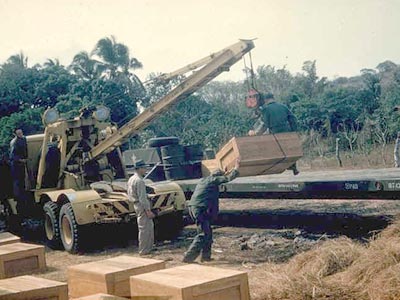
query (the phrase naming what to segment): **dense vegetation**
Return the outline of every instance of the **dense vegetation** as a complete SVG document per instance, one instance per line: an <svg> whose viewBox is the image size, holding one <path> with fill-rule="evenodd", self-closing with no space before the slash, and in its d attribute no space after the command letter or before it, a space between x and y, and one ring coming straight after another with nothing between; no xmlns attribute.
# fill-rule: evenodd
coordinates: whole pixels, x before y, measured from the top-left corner
<svg viewBox="0 0 400 300"><path fill-rule="evenodd" d="M146 86L134 75L134 70L142 66L141 62L130 53L127 47L111 37L100 39L90 53L83 51L75 55L69 66L62 66L57 60L49 59L42 65L28 66L28 59L22 52L12 56L0 66L0 147L1 155L7 153L8 144L12 136L12 129L17 126L22 127L26 134L38 133L43 130L41 114L48 107L57 107L64 117L71 117L77 114L82 107L95 104L103 104L111 108L112 113L111 120L117 124L121 125L168 91L180 78L168 83L150 81ZM340 137L340 147L348 150L352 153L359 152L366 155L376 147L384 148L395 136L399 128L397 115L393 110L394 106L400 104L400 66L390 61L383 62L374 69L363 69L358 76L348 78L341 77L330 80L318 77L316 61L305 61L301 73L292 74L288 70L267 65L260 65L255 72L255 83L258 89L274 93L277 100L287 104L297 116L308 155L322 155L334 151L335 139ZM149 137L179 135L184 143L201 143L207 147L217 148L232 136L245 134L252 126L251 113L244 107L244 100L248 87L248 82L244 80L239 82L212 82L154 122L148 129L131 141L133 146L142 146Z"/></svg>

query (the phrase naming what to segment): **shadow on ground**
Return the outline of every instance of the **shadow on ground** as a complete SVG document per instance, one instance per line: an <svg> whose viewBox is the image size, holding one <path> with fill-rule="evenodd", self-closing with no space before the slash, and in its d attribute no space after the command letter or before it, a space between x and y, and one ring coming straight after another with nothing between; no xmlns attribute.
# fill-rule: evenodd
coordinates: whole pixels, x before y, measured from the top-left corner
<svg viewBox="0 0 400 300"><path fill-rule="evenodd" d="M258 209L256 210L224 210L220 212L218 219L214 224L221 226L255 228L276 229L280 229L297 228L312 233L335 235L345 235L351 238L361 239L369 237L373 234L387 227L393 216L380 215L382 216L364 216L352 213L316 213L315 211L307 210L298 211L292 210L276 210Z"/></svg>

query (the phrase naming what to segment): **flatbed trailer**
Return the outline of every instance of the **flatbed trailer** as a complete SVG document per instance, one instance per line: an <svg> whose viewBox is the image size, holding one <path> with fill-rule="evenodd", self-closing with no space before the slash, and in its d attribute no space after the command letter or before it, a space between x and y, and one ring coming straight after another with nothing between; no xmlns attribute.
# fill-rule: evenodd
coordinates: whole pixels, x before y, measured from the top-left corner
<svg viewBox="0 0 400 300"><path fill-rule="evenodd" d="M281 174L237 178L231 182L224 184L220 186L220 198L287 199L376 199L391 199L395 200L400 199L400 168L386 168L384 169L335 170L327 171L317 171L301 172L298 176L294 176L291 172L287 171ZM175 181L183 190L187 198L191 196L199 179L192 179L190 180L181 180Z"/></svg>

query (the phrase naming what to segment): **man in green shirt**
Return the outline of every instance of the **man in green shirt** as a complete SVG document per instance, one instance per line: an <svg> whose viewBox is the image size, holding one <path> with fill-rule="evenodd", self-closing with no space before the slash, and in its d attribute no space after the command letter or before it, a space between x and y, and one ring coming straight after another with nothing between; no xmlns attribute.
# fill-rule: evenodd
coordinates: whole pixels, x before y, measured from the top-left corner
<svg viewBox="0 0 400 300"><path fill-rule="evenodd" d="M292 113L286 105L276 102L272 93L263 94L259 93L256 97L260 97L259 117L254 126L253 130L250 130L248 134L251 136L257 135L268 134L274 134L288 132L293 132L297 131L297 119ZM300 174L295 163L288 169L292 170L294 175Z"/></svg>
<svg viewBox="0 0 400 300"><path fill-rule="evenodd" d="M196 187L191 199L188 204L189 213L196 224L197 228L197 234L187 251L184 255L183 262L188 263L192 262L201 254L201 261L211 261L211 249L213 240L211 224L212 220L216 219L219 211L219 185L230 181L236 178L239 173L238 171L240 159L236 161L235 167L231 172L224 174L223 170L217 170L213 172L208 176L200 180Z"/></svg>

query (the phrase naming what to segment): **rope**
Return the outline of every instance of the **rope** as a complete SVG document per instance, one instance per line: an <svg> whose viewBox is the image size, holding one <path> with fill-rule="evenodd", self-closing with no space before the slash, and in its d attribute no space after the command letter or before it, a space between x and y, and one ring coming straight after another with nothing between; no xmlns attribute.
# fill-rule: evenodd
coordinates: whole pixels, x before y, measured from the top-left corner
<svg viewBox="0 0 400 300"><path fill-rule="evenodd" d="M247 69L248 69L247 65L246 64L245 56L243 56L244 67L246 76L246 81L248 90L250 90L251 86L250 85L248 73Z"/></svg>
<svg viewBox="0 0 400 300"><path fill-rule="evenodd" d="M250 71L252 83L252 87L257 90L255 82L255 77L253 65L251 51L249 51L250 65L251 68Z"/></svg>

